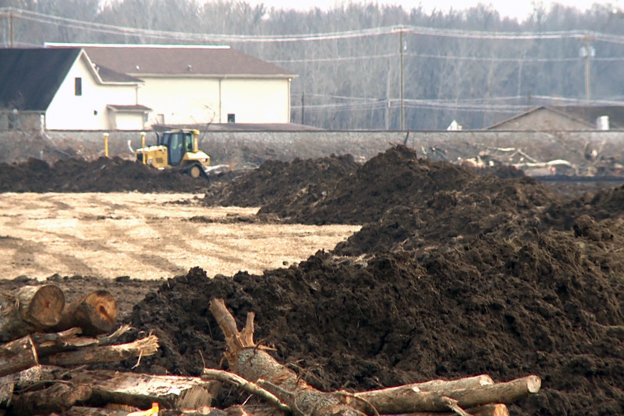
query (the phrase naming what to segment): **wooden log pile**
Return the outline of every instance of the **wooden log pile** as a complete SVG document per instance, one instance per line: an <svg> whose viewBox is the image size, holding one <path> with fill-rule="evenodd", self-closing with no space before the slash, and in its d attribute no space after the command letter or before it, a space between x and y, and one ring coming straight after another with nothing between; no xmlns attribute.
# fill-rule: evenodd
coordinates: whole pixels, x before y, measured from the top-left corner
<svg viewBox="0 0 624 416"><path fill-rule="evenodd" d="M130 328L124 325L116 330L117 307L114 299L105 291L93 292L66 306L62 290L53 285L20 288L16 293L0 295L0 381L0 415L95 415L118 416L188 415L237 416L444 416L457 414L463 416L507 416L509 412L506 405L530 394L537 394L540 388L540 378L534 375L496 384L487 374L451 381L437 380L363 392L334 391L324 392L314 389L291 370L277 362L262 346L254 343L254 314L250 313L244 328L239 332L235 321L222 300L214 299L209 307L225 335L227 346L225 353L231 372L205 368L201 377L159 375L87 369L90 364L118 361L155 354L159 340L153 335L124 344L116 343ZM211 407L223 383L232 384L260 400L222 410Z"/></svg>

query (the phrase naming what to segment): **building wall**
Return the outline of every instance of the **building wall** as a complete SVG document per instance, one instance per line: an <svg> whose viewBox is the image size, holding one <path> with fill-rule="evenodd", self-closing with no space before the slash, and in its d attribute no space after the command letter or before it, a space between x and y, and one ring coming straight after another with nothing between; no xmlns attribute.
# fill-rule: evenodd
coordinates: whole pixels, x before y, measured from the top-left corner
<svg viewBox="0 0 624 416"><path fill-rule="evenodd" d="M235 122L240 123L290 123L289 86L289 79L270 79L262 80L240 79L224 79L221 87L222 105L222 111L220 123L228 123L228 114L235 114Z"/></svg>
<svg viewBox="0 0 624 416"><path fill-rule="evenodd" d="M123 105L136 105L136 87L132 85L102 85L97 83L88 66L88 62L81 57L74 64L57 92L46 113L46 129L51 130L102 130L111 128L106 107L110 104ZM78 77L82 79L82 96L75 96L75 79Z"/></svg>
<svg viewBox="0 0 624 416"><path fill-rule="evenodd" d="M490 130L521 131L568 131L593 130L593 128L583 123L570 118L547 109L540 109L492 128Z"/></svg>
<svg viewBox="0 0 624 416"><path fill-rule="evenodd" d="M115 130L134 131L143 129L144 125L144 117L142 113L122 113L118 112L110 111L111 130Z"/></svg>
<svg viewBox="0 0 624 416"><path fill-rule="evenodd" d="M148 125L161 123L170 124L207 124L219 118L219 81L215 79L205 79L201 78L187 79L161 78L138 76L146 83L139 88L139 103L153 109Z"/></svg>
<svg viewBox="0 0 624 416"><path fill-rule="evenodd" d="M235 121L239 123L288 123L290 119L289 81L285 79L222 79L192 78L182 79L139 76L145 83L139 90L139 103L154 109L148 124L193 124L228 123L228 114L235 114Z"/></svg>

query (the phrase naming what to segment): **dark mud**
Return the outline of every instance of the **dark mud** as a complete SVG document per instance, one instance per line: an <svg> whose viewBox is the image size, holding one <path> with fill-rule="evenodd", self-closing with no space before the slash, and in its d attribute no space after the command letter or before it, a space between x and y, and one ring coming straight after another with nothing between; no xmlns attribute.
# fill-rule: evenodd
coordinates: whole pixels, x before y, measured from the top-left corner
<svg viewBox="0 0 624 416"><path fill-rule="evenodd" d="M339 156L333 156L316 159L296 159L291 162L286 162L271 160L265 162L258 168L236 178L229 183L213 186L207 191L203 204L207 206L236 206L247 207L272 206L287 207L295 200L304 200L311 203L328 192L338 180L356 171L359 167L351 155Z"/></svg>
<svg viewBox="0 0 624 416"><path fill-rule="evenodd" d="M117 158L100 158L90 162L78 159L67 159L59 161L52 165L42 160L34 159L18 164L0 164L0 192L122 192L127 191L150 192L203 192L211 183L203 178L193 179L186 174L166 170L162 171L137 163Z"/></svg>
<svg viewBox="0 0 624 416"><path fill-rule="evenodd" d="M198 375L203 367L221 367L225 342L208 308L210 298L223 298L241 326L250 310L257 314L256 340L276 348L275 356L318 388L362 390L438 378L457 378L486 372L500 382L534 373L542 377L543 391L510 407L514 415L591 415L624 414L624 223L624 187L606 189L569 201L540 183L509 169L497 169L490 175L446 163L419 159L414 151L398 145L359 167L347 156L315 161L267 162L257 170L208 190L201 203L252 206L263 204L260 213L268 219L313 224L365 224L361 230L330 253L320 252L303 262L285 269L267 270L261 277L244 273L210 278L200 268L168 281L135 306L127 321L144 334L154 330L160 337L161 349L154 357L143 357L137 371ZM237 401L236 393L220 397L219 406ZM137 361L122 364L129 370Z"/></svg>
<svg viewBox="0 0 624 416"><path fill-rule="evenodd" d="M610 190L568 202L535 180L515 174L506 179L474 172L446 163L419 160L410 149L399 147L388 150L326 189L326 194L310 204L290 200L290 217L308 223L369 223L332 253L318 253L295 267L266 271L261 277L240 273L232 277L207 278L199 268L170 281L135 307L130 323L144 331L155 330L161 337L163 348L159 355L142 361L141 371L198 374L203 365L220 366L224 344L223 337L208 309L210 298L223 297L241 326L248 311L257 313L256 339L276 348L276 357L298 371L312 384L324 390L345 388L360 390L437 378L454 378L485 373L501 381L536 373L543 378L543 391L510 407L514 415L595 415L624 413L624 314L622 310L624 282L624 227L621 218L624 187ZM335 256L367 254L359 257Z"/></svg>
<svg viewBox="0 0 624 416"><path fill-rule="evenodd" d="M438 249L419 257L410 252L377 254L363 264L321 252L296 267L267 271L261 277L240 273L231 278L219 276L209 280L198 268L165 284L157 294L151 294L135 308L130 323L144 331L155 330L161 337L162 349L158 356L142 360L141 371L198 374L204 364L219 367L225 345L222 334L207 308L210 298L223 297L241 326L248 311L257 312L256 339L277 348L276 357L301 372L310 383L325 390L344 388L359 390L437 378L451 378L486 373L501 381L534 373L544 378L541 394L522 401L512 408L514 414L621 414L624 401L624 321L621 309L621 279L616 278L624 271L622 258L613 258L610 253L622 246L621 228L615 233L586 217L579 220L575 231L527 235L524 241L498 241L485 237L454 251ZM604 246L597 249L596 240Z"/></svg>

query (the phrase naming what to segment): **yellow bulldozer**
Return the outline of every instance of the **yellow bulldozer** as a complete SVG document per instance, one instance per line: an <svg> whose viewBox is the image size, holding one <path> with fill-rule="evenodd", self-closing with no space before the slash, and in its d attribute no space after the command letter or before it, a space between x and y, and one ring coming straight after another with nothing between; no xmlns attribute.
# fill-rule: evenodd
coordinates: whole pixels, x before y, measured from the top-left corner
<svg viewBox="0 0 624 416"><path fill-rule="evenodd" d="M198 140L199 130L190 130L180 129L165 132L161 135L157 133L157 145L145 146L145 134L142 132L142 147L135 151L137 162L150 165L159 169L174 169L181 170L194 178L202 176L207 177L210 173L214 173L216 167L211 167L210 158L206 153L198 149Z"/></svg>

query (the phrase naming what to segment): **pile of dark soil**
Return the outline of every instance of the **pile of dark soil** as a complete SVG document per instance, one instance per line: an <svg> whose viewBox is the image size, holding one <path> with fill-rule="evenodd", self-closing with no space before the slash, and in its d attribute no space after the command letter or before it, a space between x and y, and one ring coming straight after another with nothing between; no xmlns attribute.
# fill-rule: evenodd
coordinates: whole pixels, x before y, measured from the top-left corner
<svg viewBox="0 0 624 416"><path fill-rule="evenodd" d="M589 215L597 220L621 218L624 214L624 186L613 187L615 188L602 189L593 194L586 193L578 198L562 203L552 205L544 215L546 224L561 229L570 229L574 219L582 215Z"/></svg>
<svg viewBox="0 0 624 416"><path fill-rule="evenodd" d="M145 331L154 330L162 338L160 355L142 360L140 371L198 374L203 366L218 367L225 347L223 337L207 306L213 297L223 298L242 328L247 311L257 313L256 339L277 348L276 358L301 371L303 378L325 391L343 388L362 390L436 378L451 378L486 373L501 381L534 373L543 377L543 389L538 396L528 398L512 408L514 414L580 415L593 414L621 414L624 410L624 333L621 274L624 270L624 256L613 255L624 243L622 227L611 223L599 224L587 216L577 219L573 231L536 234L530 231L517 240L501 241L485 236L457 249L438 248L418 257L412 252L377 254L364 264L320 252L295 267L267 271L261 276L239 273L233 277L207 278L200 269L192 269L188 275L172 279L135 307L130 323Z"/></svg>
<svg viewBox="0 0 624 416"><path fill-rule="evenodd" d="M336 181L356 171L359 166L351 155L339 156L333 156L316 159L296 159L291 162L285 162L273 160L266 161L257 169L250 171L228 183L210 187L202 203L208 206L229 206L256 207L268 204L275 204L279 206L288 206L293 199L314 200L329 190Z"/></svg>
<svg viewBox="0 0 624 416"><path fill-rule="evenodd" d="M446 163L418 159L413 151L400 146L376 157L354 172L327 186L322 193L299 194L283 209L273 204L272 212L289 213L291 220L314 224L343 223L368 224L331 254L320 252L298 265L266 272L260 277L241 272L232 277L207 278L200 268L171 280L136 306L130 320L139 330L158 332L163 347L157 356L142 360L140 371L198 374L203 366L218 367L225 347L223 337L207 306L213 297L223 298L242 327L247 311L257 313L256 339L275 347L277 358L296 370L313 385L325 390L348 389L361 390L437 378L452 378L487 373L501 381L536 373L543 378L543 391L512 406L512 414L567 415L624 414L624 315L623 311L624 226L620 221L624 187L567 202L530 178L504 173L508 179L477 173ZM369 254L364 258L338 257L334 254Z"/></svg>
<svg viewBox="0 0 624 416"><path fill-rule="evenodd" d="M322 225L327 224L364 224L379 221L391 211L403 210L416 211L429 206L437 213L448 206L482 204L485 210L506 211L517 209L528 209L557 201L557 196L533 180L522 175L511 175L508 170L490 171L512 179L502 180L497 176L480 174L476 171L445 162L435 162L428 159L419 159L415 151L404 146L397 146L371 159L351 175L345 176L331 187L325 195L312 203L307 197L296 198L287 205L270 204L262 207L259 213L274 213L294 223Z"/></svg>
<svg viewBox="0 0 624 416"><path fill-rule="evenodd" d="M68 159L59 161L51 166L45 161L30 158L27 162L16 164L0 164L0 192L117 192L128 191L151 192L201 192L211 183L202 178L194 179L181 173L166 170L160 171L151 167L118 158L100 158L91 162L78 159Z"/></svg>

